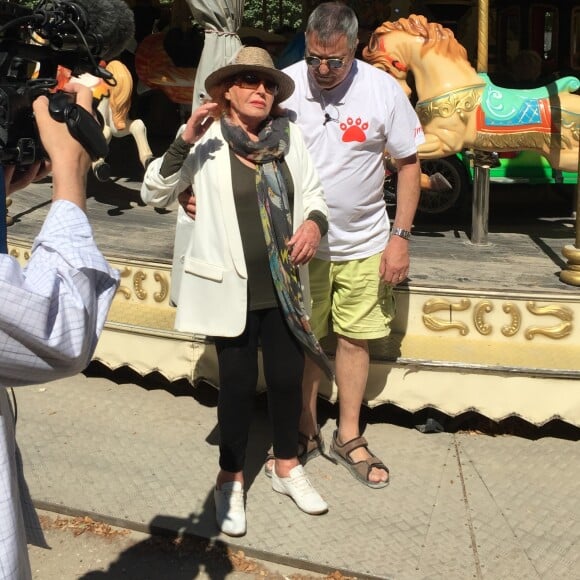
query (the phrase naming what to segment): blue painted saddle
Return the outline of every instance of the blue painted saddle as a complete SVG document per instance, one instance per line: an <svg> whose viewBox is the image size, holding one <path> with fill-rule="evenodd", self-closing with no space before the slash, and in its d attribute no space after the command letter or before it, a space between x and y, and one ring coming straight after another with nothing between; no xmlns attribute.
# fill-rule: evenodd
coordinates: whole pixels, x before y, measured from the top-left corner
<svg viewBox="0 0 580 580"><path fill-rule="evenodd" d="M488 127L499 126L542 125L541 102L562 92L574 92L580 88L580 79L570 76L559 79L545 86L532 89L511 89L494 85L486 73L478 73L486 83L481 102L481 106L484 112L485 122Z"/></svg>

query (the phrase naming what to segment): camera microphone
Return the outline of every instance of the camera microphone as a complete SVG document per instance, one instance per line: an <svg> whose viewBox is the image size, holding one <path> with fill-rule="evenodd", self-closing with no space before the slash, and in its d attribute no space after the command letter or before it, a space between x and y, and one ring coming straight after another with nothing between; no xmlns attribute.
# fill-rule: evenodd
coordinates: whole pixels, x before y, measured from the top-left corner
<svg viewBox="0 0 580 580"><path fill-rule="evenodd" d="M40 5L34 12L35 19L42 15L43 21L37 29L38 35L59 50L83 51L88 48L101 59L108 61L120 54L133 39L135 30L133 14L127 3L123 0L48 0Z"/></svg>
<svg viewBox="0 0 580 580"><path fill-rule="evenodd" d="M325 112L324 117L325 121L324 119L323 126L324 126L329 122L332 120L332 119L329 113L327 112Z"/></svg>

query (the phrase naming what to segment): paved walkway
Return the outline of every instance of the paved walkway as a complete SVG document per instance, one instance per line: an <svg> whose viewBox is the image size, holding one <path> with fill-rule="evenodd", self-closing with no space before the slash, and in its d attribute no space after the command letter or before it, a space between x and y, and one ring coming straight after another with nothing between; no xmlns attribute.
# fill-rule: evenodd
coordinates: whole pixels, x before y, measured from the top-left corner
<svg viewBox="0 0 580 580"><path fill-rule="evenodd" d="M393 482L384 490L371 490L355 482L345 469L320 457L307 465L312 481L331 506L328 514L316 517L301 513L288 498L273 492L261 469L269 439L263 397L259 397L251 439L246 478L248 534L237 540L219 535L214 520L212 488L217 468L216 392L209 387L192 388L184 382L170 386L153 375L144 380L130 374L118 384L119 374L106 378L83 375L47 385L14 389L18 413L17 435L30 496L37 507L69 514L87 514L110 523L142 531L191 534L226 542L251 556L322 573L337 571L359 578L430 579L580 579L580 430L564 430L566 437L552 437L549 430L531 430L532 437L508 435L492 436L475 431L423 434L401 420L402 414L392 413L393 421L385 421L385 410L367 411L366 435L374 451L389 464ZM323 436L329 442L335 423L335 407L323 402Z"/></svg>

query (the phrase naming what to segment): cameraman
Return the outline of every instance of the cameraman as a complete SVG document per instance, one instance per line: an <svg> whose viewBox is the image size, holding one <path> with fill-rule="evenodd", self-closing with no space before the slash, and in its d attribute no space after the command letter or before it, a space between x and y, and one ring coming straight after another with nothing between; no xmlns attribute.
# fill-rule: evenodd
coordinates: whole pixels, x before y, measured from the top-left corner
<svg viewBox="0 0 580 580"><path fill-rule="evenodd" d="M84 369L91 359L118 284L118 273L111 269L95 244L85 210L86 173L90 165L90 158L79 143L70 136L66 124L54 121L49 114L47 96L40 96L33 102L33 109L41 140L50 160L49 167L31 166L27 174L9 183L14 174L14 166L5 167L6 191L10 192L45 174L47 169L52 173L53 188L52 205L39 234L34 242L30 259L23 270L14 258L4 254L0 255L0 580L23 580L31 577L16 474L14 422L6 387L44 382L76 374ZM67 92L76 92L76 103L91 112L92 96L88 88L70 84L64 87Z"/></svg>

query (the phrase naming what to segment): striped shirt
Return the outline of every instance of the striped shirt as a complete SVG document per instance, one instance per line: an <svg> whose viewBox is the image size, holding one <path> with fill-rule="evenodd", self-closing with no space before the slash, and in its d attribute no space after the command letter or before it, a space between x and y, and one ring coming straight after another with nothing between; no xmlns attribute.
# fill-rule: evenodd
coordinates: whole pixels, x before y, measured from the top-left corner
<svg viewBox="0 0 580 580"><path fill-rule="evenodd" d="M14 257L0 254L0 580L23 580L31 577L16 475L14 428L12 415L5 387L42 383L78 373L90 362L118 284L118 273L112 270L95 244L87 217L79 207L69 201L59 200L53 203L41 230L34 242L29 262L23 270Z"/></svg>

